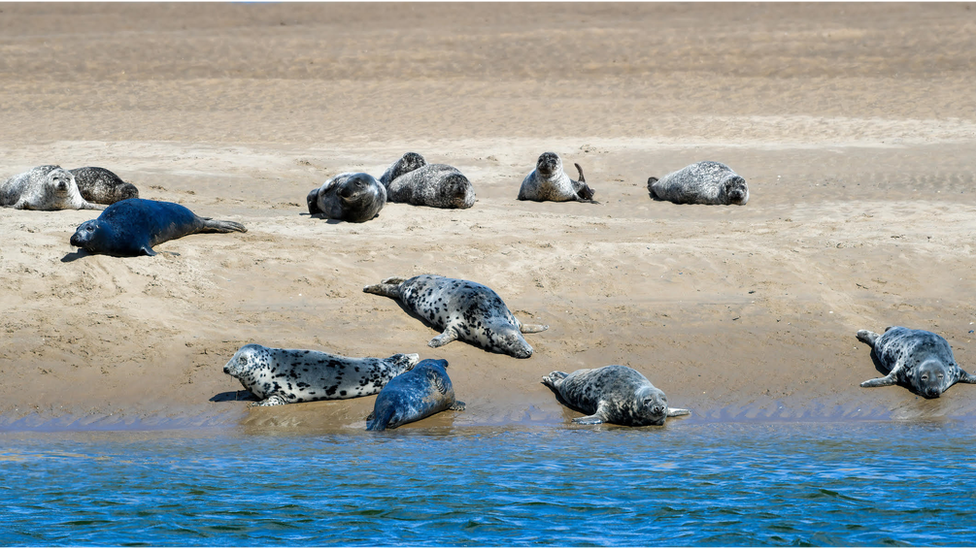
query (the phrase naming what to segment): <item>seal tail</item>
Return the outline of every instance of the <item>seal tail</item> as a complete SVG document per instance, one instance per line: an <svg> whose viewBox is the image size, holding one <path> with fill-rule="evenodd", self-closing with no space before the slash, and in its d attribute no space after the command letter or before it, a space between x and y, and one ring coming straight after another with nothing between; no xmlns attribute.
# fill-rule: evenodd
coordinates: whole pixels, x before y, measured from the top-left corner
<svg viewBox="0 0 976 549"><path fill-rule="evenodd" d="M200 232L216 232L220 233L237 232L248 232L245 226L234 221L216 220L209 218L201 218L204 224Z"/></svg>

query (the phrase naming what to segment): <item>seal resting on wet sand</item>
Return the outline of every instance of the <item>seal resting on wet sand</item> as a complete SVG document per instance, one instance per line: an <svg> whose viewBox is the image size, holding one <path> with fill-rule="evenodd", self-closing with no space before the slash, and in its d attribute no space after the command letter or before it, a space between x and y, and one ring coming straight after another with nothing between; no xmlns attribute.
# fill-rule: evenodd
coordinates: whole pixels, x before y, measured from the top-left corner
<svg viewBox="0 0 976 549"><path fill-rule="evenodd" d="M346 399L376 394L393 378L413 368L419 362L419 354L396 354L388 358L351 358L314 350L270 348L257 344L249 344L240 348L223 368L224 373L238 379L245 388L261 399L255 406L269 406L328 399Z"/></svg>
<svg viewBox="0 0 976 549"><path fill-rule="evenodd" d="M429 341L429 347L439 347L458 339L480 346L487 350L511 355L517 358L529 358L534 351L521 334L545 331L549 326L523 324L513 315L497 293L485 286L474 282L435 275L425 274L408 279L400 278L387 278L379 284L365 287L363 292L390 297L398 300L408 309L428 322L443 333Z"/></svg>
<svg viewBox="0 0 976 549"><path fill-rule="evenodd" d="M0 206L29 210L97 209L102 207L85 200L80 193L74 176L69 172L56 165L46 165L35 167L9 179L0 186Z"/></svg>
<svg viewBox="0 0 976 549"><path fill-rule="evenodd" d="M378 431L395 428L407 423L414 422L445 410L464 410L464 403L457 401L451 381L446 371L448 364L446 360L427 359L421 362L411 370L395 377L386 384L379 393L374 404L374 411L367 419L367 430Z"/></svg>
<svg viewBox="0 0 976 549"><path fill-rule="evenodd" d="M307 204L310 215L320 214L326 218L352 222L365 222L377 216L387 201L387 193L385 187L369 174L363 173L342 173L325 182L322 186L312 190L307 196Z"/></svg>
<svg viewBox="0 0 976 549"><path fill-rule="evenodd" d="M588 416L573 419L573 423L586 424L608 423L629 426L663 425L667 417L690 415L690 410L669 408L664 392L654 387L644 375L630 367L619 365L610 365L595 369L581 369L569 374L561 371L554 371L543 377L542 383L554 391L559 402Z"/></svg>
<svg viewBox="0 0 976 549"><path fill-rule="evenodd" d="M727 205L733 204L744 205L749 201L749 191L745 180L724 164L712 161L702 161L668 174L659 179L652 177L648 178L647 187L652 198L659 200L682 204Z"/></svg>
<svg viewBox="0 0 976 549"><path fill-rule="evenodd" d="M133 185L124 181L114 173L109 170L98 167L82 167L69 170L74 176L81 195L84 199L90 202L109 205L122 200L139 197L138 189Z"/></svg>
<svg viewBox="0 0 976 549"><path fill-rule="evenodd" d="M246 232L246 228L238 222L215 220L198 216L184 206L173 203L134 198L124 200L108 206L96 219L82 223L70 239L70 244L83 249L92 254L102 254L124 257L147 255L156 255L153 246L167 241L198 233L215 232L220 233L235 232Z"/></svg>
<svg viewBox="0 0 976 549"><path fill-rule="evenodd" d="M962 370L955 361L949 343L942 337L932 332L901 327L890 327L881 335L868 330L859 330L856 335L857 339L871 346L873 356L888 375L862 382L860 387L876 387L900 384L907 387L915 393L926 398L936 398L957 382L975 384L976 377Z"/></svg>
<svg viewBox="0 0 976 549"><path fill-rule="evenodd" d="M595 191L586 184L582 169L579 164L574 164L579 173L579 181L574 181L565 173L561 159L556 153L546 152L538 157L536 168L525 177L521 185L517 200L544 201L577 201L592 202Z"/></svg>

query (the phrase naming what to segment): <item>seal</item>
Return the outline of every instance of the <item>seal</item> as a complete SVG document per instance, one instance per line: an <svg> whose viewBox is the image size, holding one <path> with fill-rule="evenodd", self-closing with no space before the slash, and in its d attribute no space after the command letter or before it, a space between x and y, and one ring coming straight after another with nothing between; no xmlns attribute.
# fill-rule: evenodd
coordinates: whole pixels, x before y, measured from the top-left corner
<svg viewBox="0 0 976 549"><path fill-rule="evenodd" d="M346 399L376 394L393 378L413 368L419 362L419 354L396 354L388 358L353 358L312 350L271 348L256 344L249 344L241 347L223 368L224 373L238 379L244 387L260 399L254 406L270 406L329 399Z"/></svg>
<svg viewBox="0 0 976 549"><path fill-rule="evenodd" d="M388 188L391 182L402 175L427 165L426 161L422 155L412 152L407 152L399 159L389 166L381 176L379 182L384 186Z"/></svg>
<svg viewBox="0 0 976 549"><path fill-rule="evenodd" d="M109 205L122 200L139 197L138 189L133 185L124 181L114 173L109 170L98 167L80 167L68 171L74 176L82 197L90 202Z"/></svg>
<svg viewBox="0 0 976 549"><path fill-rule="evenodd" d="M443 333L429 341L428 346L437 348L458 339L477 345L489 351L507 354L517 358L529 358L534 350L523 338L522 333L534 333L546 330L549 326L523 324L513 315L497 293L485 286L474 282L435 275L425 274L408 279L400 278L387 278L379 284L364 287L364 292L390 297L399 300L407 310L421 317Z"/></svg>
<svg viewBox="0 0 976 549"><path fill-rule="evenodd" d="M745 180L724 164L712 161L702 161L663 176L660 180L654 177L648 178L647 187L652 198L659 200L682 204L729 205L731 204L744 205L749 201L749 191Z"/></svg>
<svg viewBox="0 0 976 549"><path fill-rule="evenodd" d="M574 164L579 173L579 181L574 181L564 172L562 161L556 153L550 152L544 152L537 160L536 168L525 177L521 185L517 200L546 201L576 201L596 203L592 200L595 191L586 184L582 169L578 164Z"/></svg>
<svg viewBox="0 0 976 549"><path fill-rule="evenodd" d="M312 190L307 196L308 211L312 215L320 214L326 218L352 222L365 222L377 216L387 201L386 188L370 175L363 173L342 173L330 179L320 187Z"/></svg>
<svg viewBox="0 0 976 549"><path fill-rule="evenodd" d="M542 378L542 383L551 389L561 403L575 410L589 415L573 419L573 423L586 424L608 423L629 426L663 425L667 417L690 415L690 410L669 408L665 393L653 386L644 375L630 367L619 365L610 365L594 369L581 369L569 374L561 371L554 371Z"/></svg>
<svg viewBox="0 0 976 549"><path fill-rule="evenodd" d="M862 382L860 387L878 387L899 384L905 386L915 393L926 398L937 398L950 387L958 382L975 384L976 377L962 370L955 361L949 344L943 337L928 331L897 327L890 327L881 335L868 330L858 330L856 338L872 347L872 357L887 375Z"/></svg>
<svg viewBox="0 0 976 549"><path fill-rule="evenodd" d="M215 220L198 216L184 206L174 203L133 198L111 204L95 219L82 223L70 239L70 244L83 249L92 254L104 254L122 257L146 255L153 256L157 253L152 249L155 245L192 234L212 232L225 233L234 231L246 233L246 228L238 222Z"/></svg>
<svg viewBox="0 0 976 549"><path fill-rule="evenodd" d="M71 173L54 164L35 167L9 179L0 187L0 206L29 210L97 209L102 208L85 200L81 195L74 177Z"/></svg>
<svg viewBox="0 0 976 549"><path fill-rule="evenodd" d="M412 369L393 378L380 391L374 404L374 411L367 419L367 430L378 431L395 428L408 423L414 422L448 409L459 411L464 410L464 403L456 400L452 383L446 371L448 364L446 360L425 359Z"/></svg>
<svg viewBox="0 0 976 549"><path fill-rule="evenodd" d="M444 164L429 164L403 174L389 183L388 196L390 202L444 208L454 208L463 209L472 207L477 199L471 182L457 168Z"/></svg>

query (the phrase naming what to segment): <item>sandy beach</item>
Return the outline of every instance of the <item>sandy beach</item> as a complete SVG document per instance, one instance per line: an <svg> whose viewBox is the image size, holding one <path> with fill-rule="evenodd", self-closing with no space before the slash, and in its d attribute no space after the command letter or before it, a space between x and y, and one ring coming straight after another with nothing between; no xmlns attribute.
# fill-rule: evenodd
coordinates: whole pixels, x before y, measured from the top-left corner
<svg viewBox="0 0 976 549"><path fill-rule="evenodd" d="M141 197L181 203L200 215L244 223L247 234L196 235L158 245L156 257L120 258L79 254L67 240L96 211L0 211L0 428L235 425L282 428L363 429L374 397L249 410L239 383L221 368L243 344L316 349L352 356L388 356L400 352L445 359L464 412L442 414L413 425L516 425L565 422L578 414L562 407L540 380L548 372L622 364L636 368L667 393L672 406L693 409L690 421L922 419L976 417L976 386L956 385L938 400L924 400L899 387L864 389L858 383L879 375L855 331L897 325L932 330L948 339L962 368L976 371L976 257L976 7L954 4L58 4L0 5L0 179L42 164L107 167L139 188ZM438 333L402 310L394 300L361 292L386 277L427 273L474 280L495 289L523 322L549 324L549 331L526 336L536 354L522 361L458 341L434 350L425 344ZM376 176L408 150L459 168L473 182L479 201L468 211L389 204L372 220L358 225L310 218L304 203L307 192L342 171L364 171ZM701 160L724 161L749 182L751 199L747 206L681 206L649 199L645 181ZM600 204L518 202L519 184L545 150L582 166Z"/></svg>

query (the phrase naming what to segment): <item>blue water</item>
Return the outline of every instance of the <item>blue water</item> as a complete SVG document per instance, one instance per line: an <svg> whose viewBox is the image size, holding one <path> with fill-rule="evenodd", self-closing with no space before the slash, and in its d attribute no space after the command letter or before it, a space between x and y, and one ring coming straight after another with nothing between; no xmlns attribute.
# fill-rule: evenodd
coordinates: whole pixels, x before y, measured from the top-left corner
<svg viewBox="0 0 976 549"><path fill-rule="evenodd" d="M660 546L745 545L973 545L976 540L976 424L969 422L909 423L888 422L765 424L671 422L666 428L563 427L525 428L402 429L381 433L319 434L254 434L236 430L152 432L0 433L0 545L379 545L450 546L575 545Z"/></svg>

